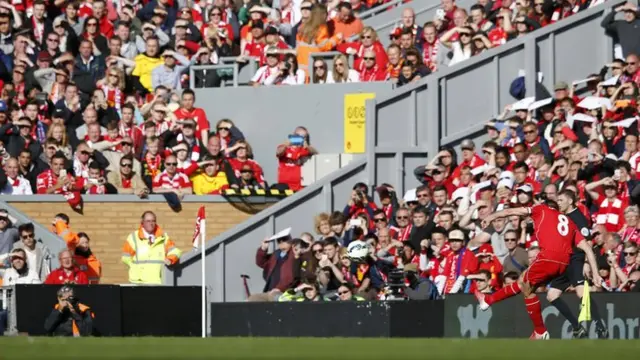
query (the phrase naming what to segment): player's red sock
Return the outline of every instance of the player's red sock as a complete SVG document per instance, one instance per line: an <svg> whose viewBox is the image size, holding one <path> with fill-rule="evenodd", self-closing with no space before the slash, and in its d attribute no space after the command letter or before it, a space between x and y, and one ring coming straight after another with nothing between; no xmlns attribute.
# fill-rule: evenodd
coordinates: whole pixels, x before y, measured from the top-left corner
<svg viewBox="0 0 640 360"><path fill-rule="evenodd" d="M498 302L518 294L522 291L521 290L517 282L516 282L504 287L498 291L491 295L485 297L485 302L490 305L494 303Z"/></svg>
<svg viewBox="0 0 640 360"><path fill-rule="evenodd" d="M533 323L534 327L534 331L538 334L544 334L547 330L544 324L541 312L541 305L537 295L531 298L525 298L525 303L527 311Z"/></svg>

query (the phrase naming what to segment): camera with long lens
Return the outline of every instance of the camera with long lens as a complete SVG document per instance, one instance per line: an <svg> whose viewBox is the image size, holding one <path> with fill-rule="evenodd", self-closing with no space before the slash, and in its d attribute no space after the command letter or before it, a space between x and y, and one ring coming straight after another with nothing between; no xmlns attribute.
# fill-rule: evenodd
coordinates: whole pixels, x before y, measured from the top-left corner
<svg viewBox="0 0 640 360"><path fill-rule="evenodd" d="M387 280L384 291L385 295L383 300L405 300L406 296L404 292L405 284L404 277L404 273L402 269L393 269L388 273Z"/></svg>

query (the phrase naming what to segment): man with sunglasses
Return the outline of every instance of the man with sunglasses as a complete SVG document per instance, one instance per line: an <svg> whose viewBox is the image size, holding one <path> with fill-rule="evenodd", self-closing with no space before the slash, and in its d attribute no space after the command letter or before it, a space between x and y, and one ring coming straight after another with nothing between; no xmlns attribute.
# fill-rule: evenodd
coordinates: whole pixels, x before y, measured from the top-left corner
<svg viewBox="0 0 640 360"><path fill-rule="evenodd" d="M175 193L179 198L193 193L192 184L189 178L183 173L177 171L177 167L178 163L175 155L168 155L165 160L165 170L157 175L153 180L153 192L158 194L167 193Z"/></svg>
<svg viewBox="0 0 640 360"><path fill-rule="evenodd" d="M148 194L149 190L140 175L139 170L134 170L136 159L130 154L121 157L119 163L119 167L118 171L112 171L107 174L107 179L109 183L116 187L118 194L134 194L144 199Z"/></svg>
<svg viewBox="0 0 640 360"><path fill-rule="evenodd" d="M560 276L552 280L549 284L549 288L547 292L547 299L572 325L574 338L586 338L588 335L586 329L580 325L577 318L571 311L566 303L560 296L563 292L571 286L575 289L576 296L581 299L584 293L584 268L586 260L586 253L574 245L573 250L567 270ZM591 242L591 234L589 225L589 221L575 205L578 200L575 193L569 190L562 190L557 197L557 202L561 212L565 214L578 228L580 232L587 241ZM596 325L596 332L601 339L608 338L608 331L599 313L598 306L591 297L591 312Z"/></svg>
<svg viewBox="0 0 640 360"><path fill-rule="evenodd" d="M504 233L504 237L505 245L509 253L503 261L503 273L513 272L519 275L523 271L529 266L528 255L526 250L522 247L518 245L518 235L515 229L511 229Z"/></svg>

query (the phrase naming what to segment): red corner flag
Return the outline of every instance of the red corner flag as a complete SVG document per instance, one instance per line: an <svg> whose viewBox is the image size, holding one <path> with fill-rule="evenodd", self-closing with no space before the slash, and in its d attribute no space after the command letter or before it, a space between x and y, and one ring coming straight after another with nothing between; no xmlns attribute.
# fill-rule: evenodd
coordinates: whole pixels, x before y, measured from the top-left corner
<svg viewBox="0 0 640 360"><path fill-rule="evenodd" d="M204 235L205 215L205 207L201 206L198 211L195 226L194 233L192 241L194 249L199 247L199 236Z"/></svg>

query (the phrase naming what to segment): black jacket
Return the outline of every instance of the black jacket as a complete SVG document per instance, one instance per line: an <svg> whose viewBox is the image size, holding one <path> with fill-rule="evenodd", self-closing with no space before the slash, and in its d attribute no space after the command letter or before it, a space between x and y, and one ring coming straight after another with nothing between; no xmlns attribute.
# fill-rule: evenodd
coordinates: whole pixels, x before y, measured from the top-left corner
<svg viewBox="0 0 640 360"><path fill-rule="evenodd" d="M90 308L82 304L77 304L76 313L71 313L68 309L64 309L62 312L55 308L48 317L45 322L44 328L48 335L59 336L74 336L73 331L73 322L75 321L80 336L91 336L93 331L93 314Z"/></svg>

